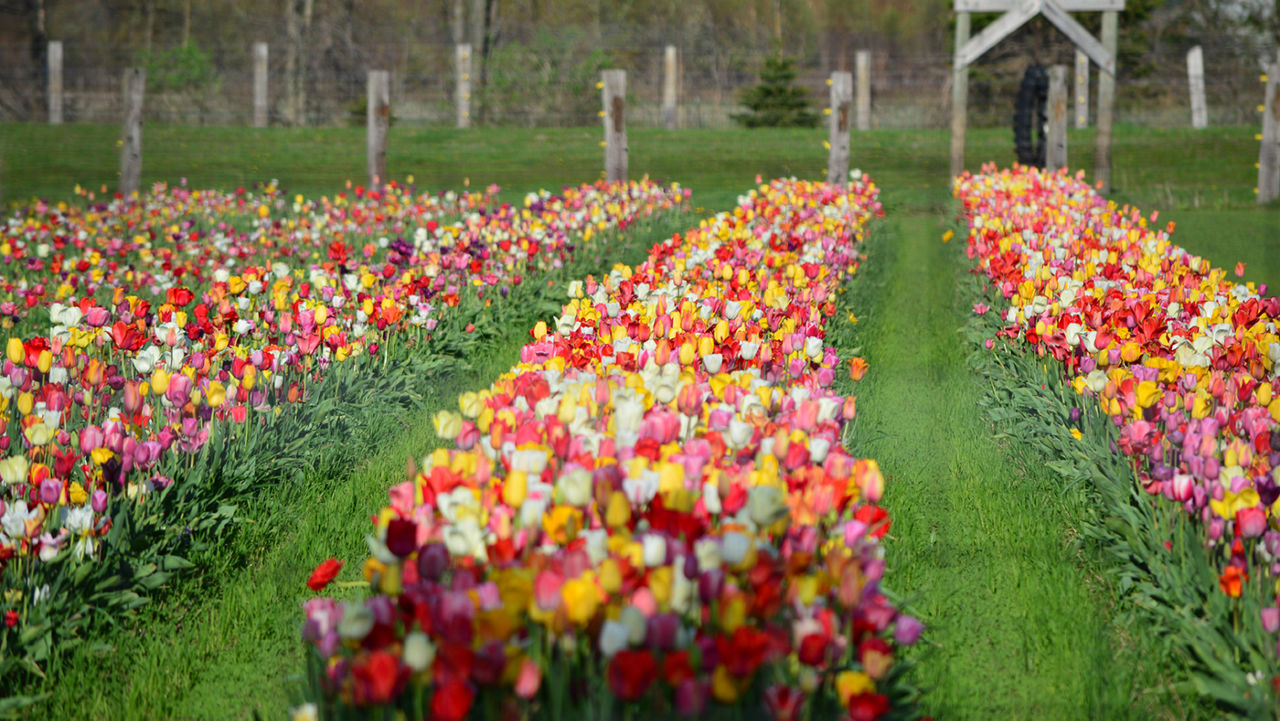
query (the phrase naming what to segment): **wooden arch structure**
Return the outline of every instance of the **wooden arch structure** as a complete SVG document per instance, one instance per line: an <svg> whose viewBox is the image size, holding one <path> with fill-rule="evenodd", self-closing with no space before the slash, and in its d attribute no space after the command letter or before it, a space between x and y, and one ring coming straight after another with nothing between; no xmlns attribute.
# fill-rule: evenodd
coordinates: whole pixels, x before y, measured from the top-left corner
<svg viewBox="0 0 1280 721"><path fill-rule="evenodd" d="M1042 15L1068 37L1101 71L1098 84L1095 179L1106 193L1110 191L1111 139L1114 102L1118 13L1124 9L1124 0L954 0L956 28L952 86L952 109L950 170L953 178L963 171L965 139L967 123L968 67L990 49L1037 15ZM1070 12L1102 12L1101 39L1096 38L1071 16ZM1000 12L1004 14L974 36L970 37L970 14L974 12Z"/></svg>

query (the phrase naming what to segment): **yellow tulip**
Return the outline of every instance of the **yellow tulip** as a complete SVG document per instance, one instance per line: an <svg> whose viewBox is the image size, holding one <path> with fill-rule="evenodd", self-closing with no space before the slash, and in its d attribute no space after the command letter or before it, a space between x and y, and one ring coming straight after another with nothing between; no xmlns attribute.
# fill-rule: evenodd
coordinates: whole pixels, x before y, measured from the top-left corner
<svg viewBox="0 0 1280 721"><path fill-rule="evenodd" d="M865 673L858 671L846 670L839 673L836 677L835 683L838 696L842 707L847 707L849 699L856 695L863 693L870 693L875 691L874 681Z"/></svg>
<svg viewBox="0 0 1280 721"><path fill-rule="evenodd" d="M214 408L218 408L224 404L226 399L226 390L222 383L217 381L211 381L206 389L205 394L208 405Z"/></svg>
<svg viewBox="0 0 1280 721"><path fill-rule="evenodd" d="M24 434L28 442L33 446L42 446L48 443L53 439L54 431L47 426L42 422L38 422L25 429Z"/></svg>
<svg viewBox="0 0 1280 721"><path fill-rule="evenodd" d="M599 580L601 588L607 593L611 594L616 593L620 590L622 583L621 570L617 561L612 558L606 558L601 564L599 571Z"/></svg>
<svg viewBox="0 0 1280 721"><path fill-rule="evenodd" d="M18 396L17 407L20 413L24 416L29 415L32 411L34 403L34 396L29 392L23 392Z"/></svg>
<svg viewBox="0 0 1280 721"><path fill-rule="evenodd" d="M1136 391L1137 402L1140 407L1145 409L1152 406L1161 398L1163 394L1159 385L1154 381L1142 381L1138 383Z"/></svg>
<svg viewBox="0 0 1280 721"><path fill-rule="evenodd" d="M725 704L734 704L739 700L746 688L750 685L751 677L741 678L736 677L722 664L718 664L714 670L712 680L712 695L719 702Z"/></svg>
<svg viewBox="0 0 1280 721"><path fill-rule="evenodd" d="M169 373L163 369L156 369L153 374L151 379L150 384L156 395L161 395L165 393L169 385L170 377Z"/></svg>
<svg viewBox="0 0 1280 721"><path fill-rule="evenodd" d="M613 491L609 497L606 510L605 517L606 524L613 528L618 528L624 526L629 522L631 515L630 504L624 494L618 491Z"/></svg>
<svg viewBox="0 0 1280 721"><path fill-rule="evenodd" d="M8 359L16 365L22 364L25 358L25 352L22 341L17 338L9 338L6 347L6 354Z"/></svg>
<svg viewBox="0 0 1280 721"><path fill-rule="evenodd" d="M561 588L561 592L570 621L581 627L586 626L593 618L599 606L600 601L599 594L593 582L580 577L568 580Z"/></svg>
<svg viewBox="0 0 1280 721"><path fill-rule="evenodd" d="M459 407L463 415L470 419L477 419L486 408L483 397L479 394L474 392L465 392L459 398Z"/></svg>
<svg viewBox="0 0 1280 721"><path fill-rule="evenodd" d="M504 503L512 508L517 509L521 507L527 496L527 476L524 471L514 470L508 474L502 490L502 499Z"/></svg>
<svg viewBox="0 0 1280 721"><path fill-rule="evenodd" d="M462 418L458 413L447 411L440 411L434 416L433 421L436 434L441 438L445 440L451 440L457 437L461 431Z"/></svg>
<svg viewBox="0 0 1280 721"><path fill-rule="evenodd" d="M682 366L692 365L696 357L696 350L692 343L686 342L681 345L679 355L679 361Z"/></svg>
<svg viewBox="0 0 1280 721"><path fill-rule="evenodd" d="M45 349L40 352L37 363L38 369L43 373L48 373L52 365L53 359L53 355L50 350Z"/></svg>

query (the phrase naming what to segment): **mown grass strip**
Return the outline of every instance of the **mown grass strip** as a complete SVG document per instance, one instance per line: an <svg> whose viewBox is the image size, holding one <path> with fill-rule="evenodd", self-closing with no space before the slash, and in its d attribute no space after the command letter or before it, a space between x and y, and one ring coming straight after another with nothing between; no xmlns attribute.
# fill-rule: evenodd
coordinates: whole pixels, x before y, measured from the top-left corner
<svg viewBox="0 0 1280 721"><path fill-rule="evenodd" d="M49 700L26 711L28 718L103 719L208 718L248 718L257 712L276 717L288 703L290 677L303 669L303 648L298 635L301 602L309 596L304 584L313 567L327 557L359 558L370 515L383 505L387 488L404 478L408 459L419 458L438 444L429 419L438 409L455 407L458 393L484 385L512 365L531 325L550 316L549 306L513 300L492 314L497 335L463 366L456 367L417 388L418 400L410 406L370 404L342 410L360 416L343 439L316 434L313 443L333 446L332 461L304 470L298 482L265 490L242 505L239 532L197 559L201 573L180 586L128 628L110 636L108 645L84 646L65 664L51 670L56 683L47 689ZM688 216L679 215L641 223L592 252L585 249L562 269L527 283L552 283L553 292L562 294L567 281L621 262L631 264L641 261L651 244L688 225ZM340 581L359 578L359 568L345 569Z"/></svg>
<svg viewBox="0 0 1280 721"><path fill-rule="evenodd" d="M1090 506L1082 490L1064 492L1060 479L1017 442L998 442L979 405L984 393L965 363L967 351L956 331L972 311L962 283L967 265L957 246L938 242L946 224L934 217L895 217L891 214L886 227L870 242L862 277L843 305L860 319L855 326L847 320L841 345L859 346L871 369L857 389L860 411L851 445L858 455L877 458L887 476L885 504L894 522L887 548L886 586L905 596L926 623L932 648L915 668L915 681L923 690L922 707L937 718L978 719L1154 718L1166 714L1139 691L1145 669L1113 620L1116 614L1114 592L1098 574L1099 556L1080 536Z"/></svg>

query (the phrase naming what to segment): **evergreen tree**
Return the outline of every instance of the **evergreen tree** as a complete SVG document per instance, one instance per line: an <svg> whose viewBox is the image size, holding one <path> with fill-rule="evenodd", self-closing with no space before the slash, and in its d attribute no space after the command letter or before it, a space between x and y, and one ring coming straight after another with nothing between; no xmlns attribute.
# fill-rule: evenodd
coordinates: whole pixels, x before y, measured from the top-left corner
<svg viewBox="0 0 1280 721"><path fill-rule="evenodd" d="M742 103L751 112L734 114L732 119L747 127L815 127L820 117L810 108L809 92L804 88L793 85L798 74L794 60L779 53L766 58L760 73L760 83L743 91L740 98Z"/></svg>

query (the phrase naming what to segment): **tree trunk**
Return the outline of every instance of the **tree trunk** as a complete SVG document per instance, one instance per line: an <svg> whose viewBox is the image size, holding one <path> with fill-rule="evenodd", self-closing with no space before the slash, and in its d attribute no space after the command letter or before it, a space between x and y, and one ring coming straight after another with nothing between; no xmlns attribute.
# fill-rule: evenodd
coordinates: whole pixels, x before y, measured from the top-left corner
<svg viewBox="0 0 1280 721"><path fill-rule="evenodd" d="M152 49L152 43L154 30L155 12L155 0L148 0L144 3L145 25L145 36L144 47L149 54Z"/></svg>
<svg viewBox="0 0 1280 721"><path fill-rule="evenodd" d="M286 10L286 28L287 40L285 50L285 112L286 120L290 125L297 126L305 125L307 121L307 84L306 80L309 50L309 39L313 5L313 0L285 0Z"/></svg>
<svg viewBox="0 0 1280 721"><path fill-rule="evenodd" d="M185 0L184 5L183 34L182 45L185 49L189 44L191 20L191 0Z"/></svg>
<svg viewBox="0 0 1280 721"><path fill-rule="evenodd" d="M487 0L471 0L469 9L470 31L470 43L472 47L472 75L475 79L472 85L472 95L471 112L473 123L477 124L483 121L485 106L484 99L486 63L485 45L487 10Z"/></svg>
<svg viewBox="0 0 1280 721"><path fill-rule="evenodd" d="M30 17L31 44L30 48L31 58L33 62L33 74L37 91L30 109L33 118L37 115L40 107L48 107L48 77L48 38L45 0L29 0L28 9Z"/></svg>
<svg viewBox="0 0 1280 721"><path fill-rule="evenodd" d="M453 42L455 46L466 42L465 23L465 9L463 0L453 0L451 18Z"/></svg>

